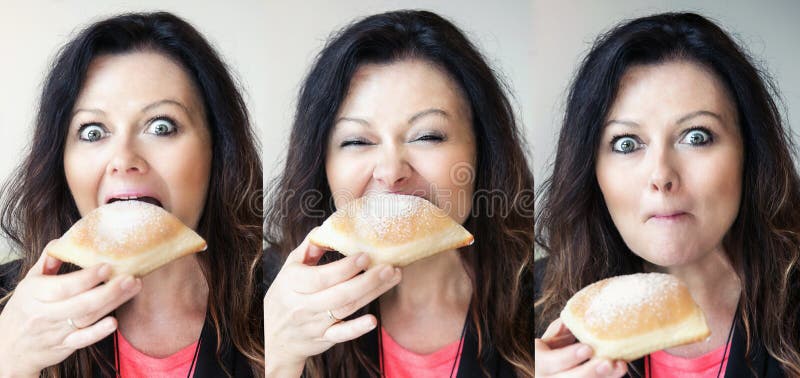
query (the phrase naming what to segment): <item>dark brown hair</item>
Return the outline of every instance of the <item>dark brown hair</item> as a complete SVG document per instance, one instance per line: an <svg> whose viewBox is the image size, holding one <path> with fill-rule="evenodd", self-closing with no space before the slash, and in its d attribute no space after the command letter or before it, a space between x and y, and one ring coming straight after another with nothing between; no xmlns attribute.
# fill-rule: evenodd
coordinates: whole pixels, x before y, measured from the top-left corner
<svg viewBox="0 0 800 378"><path fill-rule="evenodd" d="M523 151L523 142L510 104L499 81L478 51L454 25L436 14L424 11L397 11L367 17L345 28L333 37L318 56L300 91L296 114L283 173L273 184L266 216L265 238L282 259L302 242L306 234L334 211L331 193L326 180L324 157L335 116L346 95L352 76L359 66L369 63L389 63L405 59L420 59L437 65L450 75L461 88L473 116L472 125L477 144L476 172L465 173L474 175L476 196L472 200L472 213L464 226L477 237L472 250L461 254L461 259L471 279L474 289L470 310L470 320L478 333L482 349L491 344L507 362L513 365L519 376L533 375L532 290L525 287L532 280L533 246L533 178ZM307 361L306 373L314 377L328 376L345 377L355 376L360 367L374 375L378 374L376 367L371 364L357 341L337 344L326 352ZM481 198L476 193L501 194L509 211L502 213L489 207L494 204ZM375 311L375 302L354 316Z"/></svg>
<svg viewBox="0 0 800 378"><path fill-rule="evenodd" d="M800 301L800 276L797 263L800 256L800 181L792 159L793 144L776 105L777 91L763 70L758 70L744 51L719 27L704 17L690 13L665 13L637 19L621 24L599 38L583 62L571 86L552 173L537 194L537 243L548 255L540 297L535 303L537 335L540 335L574 293L586 285L607 277L641 271L643 261L627 247L611 219L595 176L596 155L604 121L615 98L622 75L632 66L678 60L694 62L707 68L721 80L734 101L744 146L744 163L741 204L736 220L723 239L724 249L743 286L739 314L747 329L748 351L752 337L759 337L770 355L782 363L787 375L800 376L800 347L798 313Z"/></svg>
<svg viewBox="0 0 800 378"><path fill-rule="evenodd" d="M262 250L262 168L257 145L245 104L233 79L212 46L187 22L171 14L163 12L119 15L90 25L61 49L44 83L30 150L12 178L3 186L2 230L21 249L22 265L17 281L33 266L47 242L61 236L80 216L66 182L63 163L63 152L72 110L92 60L101 54L120 54L132 51L156 51L178 62L193 80L203 102L212 139L212 163L209 190L197 231L207 241L208 250L197 257L209 287L208 312L217 335L217 358L223 344L232 344L248 361L255 376L263 376L263 291L257 288L263 277L260 262ZM93 363L103 367L113 366L113 361L105 361L95 345L78 351L61 363L46 370L46 375L53 377L91 377ZM75 270L74 266L63 264L61 272Z"/></svg>

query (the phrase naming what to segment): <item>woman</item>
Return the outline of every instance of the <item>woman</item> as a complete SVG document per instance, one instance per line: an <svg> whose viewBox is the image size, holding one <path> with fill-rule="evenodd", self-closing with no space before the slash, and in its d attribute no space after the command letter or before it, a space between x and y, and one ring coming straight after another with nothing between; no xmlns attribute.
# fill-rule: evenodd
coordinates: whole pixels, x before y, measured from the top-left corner
<svg viewBox="0 0 800 378"><path fill-rule="evenodd" d="M31 149L13 178L4 188L3 229L20 247L22 259L2 267L4 295L0 317L0 369L4 375L68 377L115 376L260 376L264 373L260 293L260 242L262 216L253 208L259 203L262 170L245 106L233 80L215 51L191 25L169 13L126 14L95 23L81 32L61 50L45 82ZM208 250L172 262L142 278L124 277L108 281L109 268L104 265L80 269L41 253L47 241L60 237L81 216L110 201L134 196L161 205L207 240Z"/></svg>
<svg viewBox="0 0 800 378"><path fill-rule="evenodd" d="M266 370L269 376L379 376L413 376L425 373L440 376L532 376L532 338L531 267L533 255L532 175L526 163L511 105L484 59L457 28L434 13L422 11L397 11L368 17L342 30L320 53L301 89L286 164L282 176L277 180L266 215L267 239L272 248L267 254L267 272L285 260L264 298ZM369 257L359 254L334 261L333 255L305 241L306 235L342 204L373 191L419 195L435 203L476 236L473 247L448 251L401 269L380 265L367 269ZM492 209L491 195L503 202Z"/></svg>
<svg viewBox="0 0 800 378"><path fill-rule="evenodd" d="M536 311L537 315L536 376L643 376L800 376L800 343L798 329L800 234L800 180L792 159L792 143L781 119L769 81L722 29L700 15L668 13L637 19L618 26L598 40L582 64L571 89L552 176L543 187L537 221L537 242L548 254L547 259L536 263ZM628 364L591 358L592 349L578 342L557 318L567 299L584 286L607 277L637 272L666 272L682 279L705 314L712 333L710 341L669 348Z"/></svg>

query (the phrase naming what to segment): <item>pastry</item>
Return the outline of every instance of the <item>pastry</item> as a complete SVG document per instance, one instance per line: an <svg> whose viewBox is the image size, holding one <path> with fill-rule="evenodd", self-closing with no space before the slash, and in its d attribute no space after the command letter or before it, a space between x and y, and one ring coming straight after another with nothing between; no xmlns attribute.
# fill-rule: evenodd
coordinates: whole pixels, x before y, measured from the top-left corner
<svg viewBox="0 0 800 378"><path fill-rule="evenodd" d="M405 266L418 260L446 250L450 250L472 244L473 236L463 227L452 219L441 209L421 197L407 195L387 194L372 194L351 201L331 215L321 226L312 231L310 238L312 243L348 255L364 252L370 256L372 266L383 263L399 267Z"/></svg>
<svg viewBox="0 0 800 378"><path fill-rule="evenodd" d="M106 262L112 266L112 277L124 274L129 274L140 277L180 257L206 249L206 241L170 213L158 206L139 201L117 201L102 206L90 212L72 226L62 237L51 242L44 250L49 255L85 268Z"/></svg>

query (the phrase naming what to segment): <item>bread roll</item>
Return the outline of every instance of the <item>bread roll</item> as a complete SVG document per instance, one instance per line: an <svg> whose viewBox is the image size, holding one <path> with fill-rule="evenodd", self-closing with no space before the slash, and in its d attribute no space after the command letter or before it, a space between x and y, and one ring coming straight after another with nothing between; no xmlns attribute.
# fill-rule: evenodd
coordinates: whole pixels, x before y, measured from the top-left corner
<svg viewBox="0 0 800 378"><path fill-rule="evenodd" d="M472 244L473 236L459 224L454 221L441 209L424 199L416 196L389 194L373 194L356 199L339 209L310 234L311 243L335 250L345 255L363 252L370 256L372 266L383 263L400 267L442 251L454 249Z"/></svg>
<svg viewBox="0 0 800 378"><path fill-rule="evenodd" d="M106 262L112 266L112 277L124 274L129 274L141 277L177 258L206 249L206 242L196 233L184 224L176 217L160 207L139 201L118 201L97 208L86 215L72 226L62 237L49 243L44 251L49 255L85 268Z"/></svg>
<svg viewBox="0 0 800 378"><path fill-rule="evenodd" d="M631 361L655 351L679 345L703 340L710 336L710 331L706 323L704 315L692 298L686 286L673 276L659 273L641 273L614 277L602 280L583 288L570 299L561 313L562 321L580 341L591 346L597 356L615 360Z"/></svg>

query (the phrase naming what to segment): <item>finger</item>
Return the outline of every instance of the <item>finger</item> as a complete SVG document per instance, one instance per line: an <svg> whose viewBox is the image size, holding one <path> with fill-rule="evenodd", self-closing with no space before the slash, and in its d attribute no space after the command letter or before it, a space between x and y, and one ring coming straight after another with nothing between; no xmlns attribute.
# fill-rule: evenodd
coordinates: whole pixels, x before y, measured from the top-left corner
<svg viewBox="0 0 800 378"><path fill-rule="evenodd" d="M607 359L595 358L586 363L581 365L574 369L568 372L564 372L554 375L553 378L581 377L596 378L618 377L625 373L614 368L619 369Z"/></svg>
<svg viewBox="0 0 800 378"><path fill-rule="evenodd" d="M75 350L84 348L96 343L108 336L117 329L117 322L115 318L108 316L86 328L79 329L71 333L64 339L63 344L66 347Z"/></svg>
<svg viewBox="0 0 800 378"><path fill-rule="evenodd" d="M330 251L330 250L316 245L310 242L307 245L306 255L302 263L309 266L316 266L324 254Z"/></svg>
<svg viewBox="0 0 800 378"><path fill-rule="evenodd" d="M377 326L377 320L372 314L367 314L355 319L341 322L334 324L327 328L322 337L325 340L334 343L339 343L355 339L365 334L373 329Z"/></svg>
<svg viewBox="0 0 800 378"><path fill-rule="evenodd" d="M65 274L53 276L45 276L37 277L36 283L39 287L34 296L38 300L44 302L53 302L63 300L88 291L107 279L111 274L111 267L107 264L100 264L92 267Z"/></svg>
<svg viewBox="0 0 800 378"><path fill-rule="evenodd" d="M26 276L36 275L40 275L44 274L45 264L48 256L44 250L40 255L37 261L28 272ZM48 247L45 247L45 251L46 249Z"/></svg>
<svg viewBox="0 0 800 378"><path fill-rule="evenodd" d="M564 334L552 337L544 340L551 349L555 349L564 347L578 342L574 335L570 334Z"/></svg>
<svg viewBox="0 0 800 378"><path fill-rule="evenodd" d="M362 271L367 268L370 262L369 256L363 253L349 256L342 259L327 264L311 267L303 267L304 272L303 276L307 278L296 283L295 291L302 294L312 294L331 287L352 278Z"/></svg>
<svg viewBox="0 0 800 378"><path fill-rule="evenodd" d="M308 299L309 309L321 312L330 309L339 309L335 315L342 317L346 317L373 300L400 282L401 278L401 272L399 268L395 268L382 264L368 270L364 273L322 291L312 294Z"/></svg>
<svg viewBox="0 0 800 378"><path fill-rule="evenodd" d="M564 325L563 321L559 317L552 322L547 328L541 338L545 340L567 334L571 335L571 331Z"/></svg>
<svg viewBox="0 0 800 378"><path fill-rule="evenodd" d="M593 353L591 348L584 344L573 344L562 348L556 349L549 348L542 340L536 338L534 345L537 363L537 371L546 374L552 374L566 370L571 369L589 359Z"/></svg>
<svg viewBox="0 0 800 378"><path fill-rule="evenodd" d="M58 271L62 264L62 261L55 257L48 255L47 254L42 274L47 275L57 275Z"/></svg>
<svg viewBox="0 0 800 378"><path fill-rule="evenodd" d="M316 259L318 261L325 252L323 249L310 243L310 235L318 227L314 227L306 236L301 244L287 256L286 265L293 263L298 263L303 264L310 263L306 265L313 265L317 262L313 264L309 264Z"/></svg>
<svg viewBox="0 0 800 378"><path fill-rule="evenodd" d="M130 276L124 276L122 277L116 277L104 285L78 295L56 303L55 312L62 317L67 317L72 318L74 323L80 327L93 323L118 307L137 294L141 289L141 280Z"/></svg>

